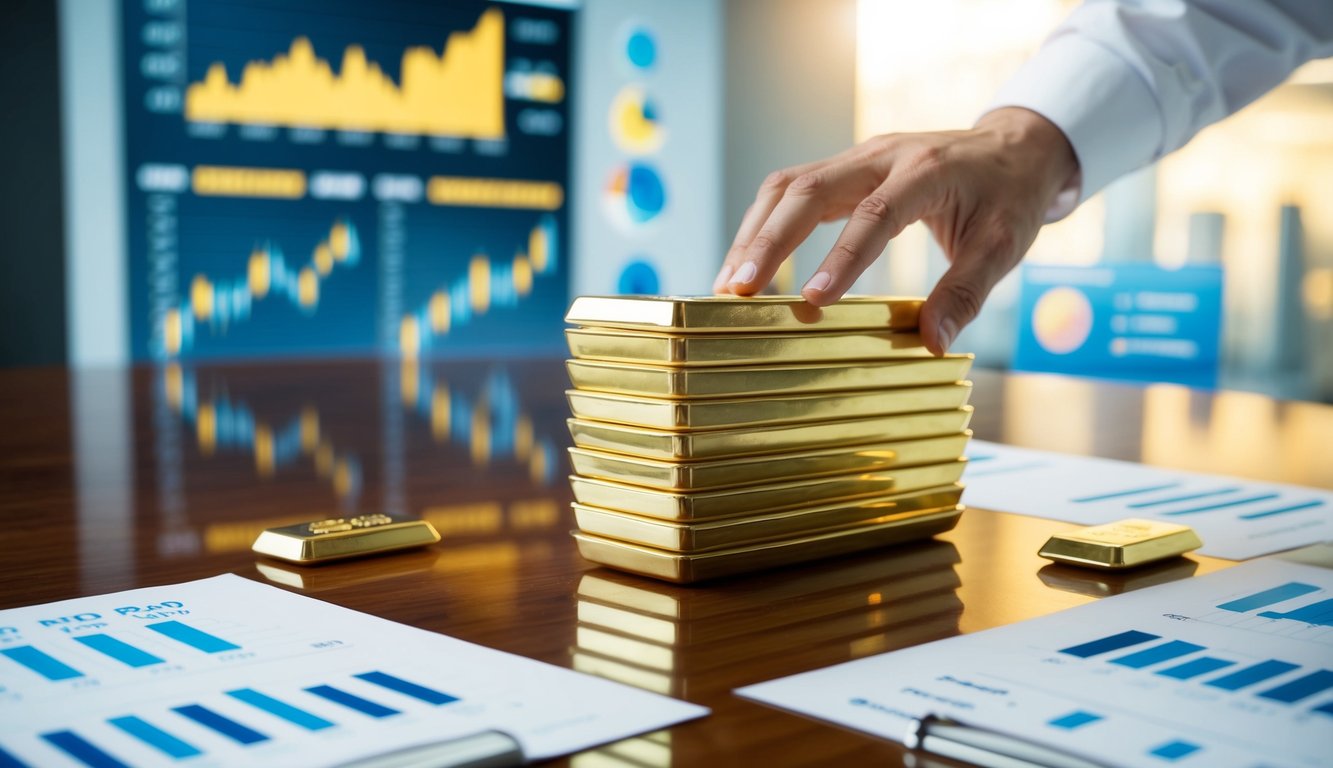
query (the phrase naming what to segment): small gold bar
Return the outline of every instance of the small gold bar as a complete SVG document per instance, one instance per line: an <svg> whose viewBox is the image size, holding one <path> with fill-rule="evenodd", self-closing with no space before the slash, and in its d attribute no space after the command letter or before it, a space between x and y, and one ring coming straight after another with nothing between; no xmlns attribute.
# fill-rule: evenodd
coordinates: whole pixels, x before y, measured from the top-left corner
<svg viewBox="0 0 1333 768"><path fill-rule="evenodd" d="M673 432L571 418L567 421L575 446L614 452L650 459L709 459L863 444L956 434L966 429L973 410L970 405L955 409L905 414L871 418L692 432Z"/></svg>
<svg viewBox="0 0 1333 768"><path fill-rule="evenodd" d="M799 333L680 335L607 329L566 329L566 335L571 353L575 358L630 363L682 366L705 366L771 364L775 361L798 363L907 359L923 359L932 357L917 333L878 331L816 332Z"/></svg>
<svg viewBox="0 0 1333 768"><path fill-rule="evenodd" d="M835 304L821 309L813 306L800 296L758 296L752 297L714 296L664 297L586 296L574 300L564 320L579 326L687 333L722 333L788 331L817 331L859 329L910 330L917 328L922 298L858 296L845 297Z"/></svg>
<svg viewBox="0 0 1333 768"><path fill-rule="evenodd" d="M677 399L752 396L880 389L952 383L965 380L974 360L969 353L941 357L882 362L865 362L834 366L823 364L791 364L689 368L571 359L565 364L571 381L578 390Z"/></svg>
<svg viewBox="0 0 1333 768"><path fill-rule="evenodd" d="M960 506L862 527L849 528L697 553L682 553L634 544L578 531L573 532L581 555L592 562L651 577L679 583L691 583L770 568L792 566L800 563L929 537L953 529L963 510Z"/></svg>
<svg viewBox="0 0 1333 768"><path fill-rule="evenodd" d="M963 486L956 484L905 493L835 501L779 511L728 517L723 519L680 522L636 515L575 503L573 507L579 529L584 533L672 551L697 552L726 547L731 547L856 526L863 527L935 513L945 508L953 509L961 497Z"/></svg>
<svg viewBox="0 0 1333 768"><path fill-rule="evenodd" d="M1131 568L1183 554L1201 547L1202 543L1195 531L1188 526L1141 519L1127 519L1111 523L1084 528L1052 536L1040 550L1038 555L1058 562L1087 567L1114 570Z"/></svg>
<svg viewBox="0 0 1333 768"><path fill-rule="evenodd" d="M696 521L761 512L773 512L843 500L898 494L957 483L967 463L965 459L955 459L951 462L888 471L831 476L728 489L685 492L656 490L610 481L574 476L570 477L574 497L579 504L620 512L672 521ZM956 498L947 503L958 503Z"/></svg>
<svg viewBox="0 0 1333 768"><path fill-rule="evenodd" d="M685 462L648 459L575 447L568 449L575 472L582 476L670 491L683 491L725 488L856 472L875 472L897 467L952 461L962 455L971 432L965 431L957 434L914 440L729 459Z"/></svg>
<svg viewBox="0 0 1333 768"><path fill-rule="evenodd" d="M440 541L440 536L431 524L423 520L393 517L381 514L369 514L345 518L334 518L268 529L262 532L251 547L256 553L298 564L307 565L428 545Z"/></svg>
<svg viewBox="0 0 1333 768"><path fill-rule="evenodd" d="M942 385L904 388L888 391L792 395L681 401L637 396L567 390L566 395L574 417L674 431L731 428L774 424L825 421L958 408L966 403L973 387L970 381Z"/></svg>

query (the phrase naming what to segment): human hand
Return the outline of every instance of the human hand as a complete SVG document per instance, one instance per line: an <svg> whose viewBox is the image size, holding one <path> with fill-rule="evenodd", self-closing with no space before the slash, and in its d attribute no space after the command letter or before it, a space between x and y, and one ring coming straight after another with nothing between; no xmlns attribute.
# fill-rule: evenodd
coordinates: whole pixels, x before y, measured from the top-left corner
<svg viewBox="0 0 1333 768"><path fill-rule="evenodd" d="M923 341L934 354L944 354L962 328L974 319L992 289L1021 259L1034 240L1048 210L1062 189L1077 185L1078 162L1063 132L1044 118L1023 108L1003 108L984 115L974 128L965 131L883 135L871 139L831 158L775 172L766 179L745 215L713 286L714 292L749 296L767 287L783 260L822 222L849 219L828 256L802 289L802 297L817 307L836 302L908 223L924 221L951 263L922 306L920 324Z"/></svg>

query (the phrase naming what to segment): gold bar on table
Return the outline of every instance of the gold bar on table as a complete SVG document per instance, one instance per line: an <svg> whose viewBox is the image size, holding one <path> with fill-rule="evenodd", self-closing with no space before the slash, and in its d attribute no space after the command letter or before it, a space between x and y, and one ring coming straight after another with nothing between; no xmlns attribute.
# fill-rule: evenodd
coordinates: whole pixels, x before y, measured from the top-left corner
<svg viewBox="0 0 1333 768"><path fill-rule="evenodd" d="M571 353L576 358L619 362L682 366L700 366L770 364L776 361L798 363L933 358L916 333L863 331L730 335L717 334L688 336L609 329L566 329L566 335Z"/></svg>
<svg viewBox="0 0 1333 768"><path fill-rule="evenodd" d="M959 506L927 514L888 521L871 526L849 528L698 553L681 553L619 541L577 531L573 533L581 555L591 562L673 582L689 583L815 560L929 537L953 528L964 508Z"/></svg>
<svg viewBox="0 0 1333 768"><path fill-rule="evenodd" d="M262 532L251 547L257 553L302 565L375 554L436 543L441 537L428 521L395 517L382 514L369 514L345 518L334 518L268 529Z"/></svg>
<svg viewBox="0 0 1333 768"><path fill-rule="evenodd" d="M957 408L967 403L972 387L971 381L949 384L869 392L787 395L746 398L678 401L637 396L567 390L566 394L574 418L603 421L668 430L701 430L856 418Z"/></svg>
<svg viewBox="0 0 1333 768"><path fill-rule="evenodd" d="M579 530L585 533L671 551L697 552L856 526L870 526L899 519L930 514L958 504L963 488L956 483L912 492L827 502L779 511L728 517L723 519L682 522L641 516L574 503L573 507Z"/></svg>
<svg viewBox="0 0 1333 768"><path fill-rule="evenodd" d="M864 362L833 366L822 364L793 364L688 368L571 359L566 364L571 383L580 390L677 399L863 390L950 383L965 380L974 358L968 353L941 357L881 362Z"/></svg>
<svg viewBox="0 0 1333 768"><path fill-rule="evenodd" d="M1188 526L1143 519L1127 519L1106 524L1088 527L1052 536L1039 551L1040 556L1063 563L1080 566L1113 570L1131 568L1189 552L1202 546L1201 540L1192 528Z"/></svg>
<svg viewBox="0 0 1333 768"><path fill-rule="evenodd" d="M956 434L965 430L973 412L971 405L955 409L905 414L871 418L692 432L675 432L576 419L566 420L574 442L577 447L611 451L644 458L669 459L703 459L742 456L900 440Z"/></svg>
<svg viewBox="0 0 1333 768"><path fill-rule="evenodd" d="M566 323L583 326L686 333L732 333L752 331L816 331L858 329L911 330L917 327L922 298L849 296L828 307L816 308L799 296L754 296L631 297L587 296L575 298L565 318Z"/></svg>
<svg viewBox="0 0 1333 768"><path fill-rule="evenodd" d="M575 476L570 477L574 498L579 504L620 512L673 521L695 521L762 512L774 512L836 501L902 493L951 484L959 480L967 463L965 459L955 459L946 463L896 469L891 471L829 476L739 488L686 492L656 490L609 481Z"/></svg>
<svg viewBox="0 0 1333 768"><path fill-rule="evenodd" d="M770 455L690 462L655 460L575 447L568 448L574 471L581 476L615 481L664 490L683 491L733 487L846 473L883 471L891 468L951 461L963 454L971 432L965 431L956 434L897 442L889 442Z"/></svg>

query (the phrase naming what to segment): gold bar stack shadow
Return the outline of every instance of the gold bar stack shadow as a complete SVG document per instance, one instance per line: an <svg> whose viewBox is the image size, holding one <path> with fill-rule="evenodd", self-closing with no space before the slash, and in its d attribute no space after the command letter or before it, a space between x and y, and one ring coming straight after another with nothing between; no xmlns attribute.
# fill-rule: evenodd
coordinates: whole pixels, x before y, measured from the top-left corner
<svg viewBox="0 0 1333 768"><path fill-rule="evenodd" d="M574 507L579 551L586 560L673 582L696 582L928 537L954 527L961 512L963 457L968 432L971 355L931 356L916 333L920 299L850 297L821 311L797 297L579 297L567 313L569 362Z"/></svg>

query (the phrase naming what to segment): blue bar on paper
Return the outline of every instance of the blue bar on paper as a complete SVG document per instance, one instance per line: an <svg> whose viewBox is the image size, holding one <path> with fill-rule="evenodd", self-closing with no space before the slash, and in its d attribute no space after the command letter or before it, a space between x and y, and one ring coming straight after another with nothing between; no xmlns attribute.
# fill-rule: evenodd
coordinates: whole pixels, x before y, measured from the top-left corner
<svg viewBox="0 0 1333 768"><path fill-rule="evenodd" d="M1073 730L1094 722L1102 720L1103 716L1083 711L1075 711L1070 713L1048 721L1048 725L1067 730Z"/></svg>
<svg viewBox="0 0 1333 768"><path fill-rule="evenodd" d="M1296 582L1291 582L1274 588L1218 605L1220 609L1236 612L1247 612L1319 590L1317 586Z"/></svg>
<svg viewBox="0 0 1333 768"><path fill-rule="evenodd" d="M1333 672L1326 670L1320 670L1274 688L1257 694L1260 697L1284 703L1293 703L1322 692L1333 687Z"/></svg>
<svg viewBox="0 0 1333 768"><path fill-rule="evenodd" d="M83 677L83 673L31 646L21 646L0 650L0 653L51 681L57 681L75 678Z"/></svg>
<svg viewBox="0 0 1333 768"><path fill-rule="evenodd" d="M390 689L434 705L441 705L460 700L459 698L385 673L379 671L354 675L356 678Z"/></svg>
<svg viewBox="0 0 1333 768"><path fill-rule="evenodd" d="M1156 672L1156 674L1174 679L1185 680L1222 669L1229 666L1233 666L1235 662L1211 657L1203 657Z"/></svg>
<svg viewBox="0 0 1333 768"><path fill-rule="evenodd" d="M334 723L323 718L249 688L228 691L227 695L245 703L260 709L310 731L316 731L335 726Z"/></svg>
<svg viewBox="0 0 1333 768"><path fill-rule="evenodd" d="M1176 516L1207 512L1263 501L1279 498L1281 494L1275 493L1268 493L1237 500L1225 502L1182 510L1160 513L1164 516Z"/></svg>
<svg viewBox="0 0 1333 768"><path fill-rule="evenodd" d="M338 704L361 712L372 717L381 718L399 714L399 711L333 687L324 685L304 689L308 692Z"/></svg>
<svg viewBox="0 0 1333 768"><path fill-rule="evenodd" d="M1203 650L1203 646L1181 641L1169 641L1169 642L1111 660L1110 663L1137 669L1142 668Z"/></svg>
<svg viewBox="0 0 1333 768"><path fill-rule="evenodd" d="M1175 761L1199 751L1201 749L1198 745L1183 741L1175 740L1161 745L1149 751L1149 754L1170 761Z"/></svg>
<svg viewBox="0 0 1333 768"><path fill-rule="evenodd" d="M1333 700L1313 708L1313 711L1333 716Z"/></svg>
<svg viewBox="0 0 1333 768"><path fill-rule="evenodd" d="M1333 626L1333 598L1311 604L1285 613L1272 611L1263 612L1258 615L1265 618L1285 619L1307 623L1320 626Z"/></svg>
<svg viewBox="0 0 1333 768"><path fill-rule="evenodd" d="M3 749L0 749L0 768L30 768L27 764L22 762Z"/></svg>
<svg viewBox="0 0 1333 768"><path fill-rule="evenodd" d="M1250 513L1238 516L1243 520L1259 519L1277 515L1300 511L1307 509L1324 506L1325 502L1321 500L1312 501L1260 512Z"/></svg>
<svg viewBox="0 0 1333 768"><path fill-rule="evenodd" d="M1269 660L1240 670L1225 676L1208 681L1204 684L1213 687L1233 691L1274 677L1298 668L1299 665L1277 660Z"/></svg>
<svg viewBox="0 0 1333 768"><path fill-rule="evenodd" d="M1071 499L1072 502L1079 503L1085 503L1101 501L1169 489L1177 487L1181 484L1177 482L1173 482L1164 484L1125 490L1085 497Z"/></svg>
<svg viewBox="0 0 1333 768"><path fill-rule="evenodd" d="M233 650L238 650L240 646L177 621L168 621L147 625L147 628L178 642L191 646L206 653L216 653Z"/></svg>
<svg viewBox="0 0 1333 768"><path fill-rule="evenodd" d="M1205 498L1239 492L1241 488L1233 487L1200 492L1185 495L1147 501L1131 503L1126 506L1130 509L1138 509Z"/></svg>
<svg viewBox="0 0 1333 768"><path fill-rule="evenodd" d="M43 739L91 768L130 768L127 764L122 762L70 731L61 731L42 734Z"/></svg>
<svg viewBox="0 0 1333 768"><path fill-rule="evenodd" d="M137 668L162 663L164 660L150 653L144 651L108 635L102 634L92 634L73 638L78 642L98 652L111 657L131 667Z"/></svg>
<svg viewBox="0 0 1333 768"><path fill-rule="evenodd" d="M221 715L200 705L187 705L174 708L175 712L231 739L245 745L256 743L268 740L268 736Z"/></svg>
<svg viewBox="0 0 1333 768"><path fill-rule="evenodd" d="M201 750L169 733L137 717L125 716L108 719L110 724L155 748L173 758L179 759L202 754Z"/></svg>
<svg viewBox="0 0 1333 768"><path fill-rule="evenodd" d="M1070 655L1085 658L1158 639L1161 636L1139 631L1131 630L1087 643L1062 649L1058 652Z"/></svg>

